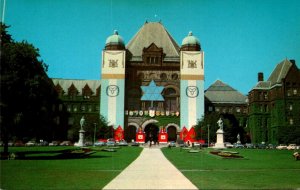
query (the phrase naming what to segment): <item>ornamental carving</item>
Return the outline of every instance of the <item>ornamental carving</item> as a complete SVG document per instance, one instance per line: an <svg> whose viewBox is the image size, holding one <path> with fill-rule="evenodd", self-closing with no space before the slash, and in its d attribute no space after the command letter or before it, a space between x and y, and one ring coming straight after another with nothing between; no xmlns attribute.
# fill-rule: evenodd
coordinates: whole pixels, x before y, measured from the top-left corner
<svg viewBox="0 0 300 190"><path fill-rule="evenodd" d="M118 67L118 60L114 60L110 59L109 62L109 67L114 68Z"/></svg>
<svg viewBox="0 0 300 190"><path fill-rule="evenodd" d="M188 60L188 68L195 69L193 68L197 68L197 63L196 65L197 60Z"/></svg>
<svg viewBox="0 0 300 190"><path fill-rule="evenodd" d="M194 98L198 96L199 92L198 88L195 86L188 86L186 89L186 95L191 98Z"/></svg>
<svg viewBox="0 0 300 190"><path fill-rule="evenodd" d="M106 94L111 97L115 97L119 95L119 87L115 85L109 85L106 90Z"/></svg>

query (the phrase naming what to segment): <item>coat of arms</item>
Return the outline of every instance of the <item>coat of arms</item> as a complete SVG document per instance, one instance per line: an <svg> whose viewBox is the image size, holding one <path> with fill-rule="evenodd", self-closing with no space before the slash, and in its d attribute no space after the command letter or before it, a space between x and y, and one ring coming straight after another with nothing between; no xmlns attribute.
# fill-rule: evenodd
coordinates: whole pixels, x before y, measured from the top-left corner
<svg viewBox="0 0 300 190"><path fill-rule="evenodd" d="M155 115L155 110L149 110L149 115L150 117L154 117Z"/></svg>
<svg viewBox="0 0 300 190"><path fill-rule="evenodd" d="M188 86L186 89L186 95L191 98L194 98L198 96L199 92L198 88L195 86Z"/></svg>
<svg viewBox="0 0 300 190"><path fill-rule="evenodd" d="M109 85L106 90L106 94L111 97L115 97L119 95L119 87L115 85Z"/></svg>

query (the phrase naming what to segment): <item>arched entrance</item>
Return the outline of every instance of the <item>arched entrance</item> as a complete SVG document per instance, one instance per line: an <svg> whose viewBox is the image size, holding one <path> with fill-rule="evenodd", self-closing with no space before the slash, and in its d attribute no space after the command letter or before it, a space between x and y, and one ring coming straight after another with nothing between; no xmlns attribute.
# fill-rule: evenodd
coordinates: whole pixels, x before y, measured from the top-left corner
<svg viewBox="0 0 300 190"><path fill-rule="evenodd" d="M146 135L145 143L146 142L150 141L150 140L155 142L155 144L158 140L158 137L159 127L156 125L152 123L148 124L144 129L144 131Z"/></svg>
<svg viewBox="0 0 300 190"><path fill-rule="evenodd" d="M169 126L167 129L168 137L168 141L176 141L177 139L177 130L175 126Z"/></svg>
<svg viewBox="0 0 300 190"><path fill-rule="evenodd" d="M130 125L126 127L125 134L125 139L127 142L131 142L131 141L136 139L136 133L137 129L136 126L132 125Z"/></svg>

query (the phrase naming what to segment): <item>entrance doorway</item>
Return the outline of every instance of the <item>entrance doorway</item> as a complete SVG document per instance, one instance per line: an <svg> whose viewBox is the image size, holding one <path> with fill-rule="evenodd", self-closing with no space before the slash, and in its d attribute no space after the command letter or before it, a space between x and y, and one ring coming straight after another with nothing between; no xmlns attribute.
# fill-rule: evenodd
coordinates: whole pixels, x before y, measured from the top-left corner
<svg viewBox="0 0 300 190"><path fill-rule="evenodd" d="M136 127L132 125L129 125L126 129L128 130L125 130L125 139L127 142L131 142L132 140L136 140Z"/></svg>
<svg viewBox="0 0 300 190"><path fill-rule="evenodd" d="M145 142L152 141L154 141L156 144L158 140L159 127L157 125L153 124L149 124L145 127L144 131L146 135L146 137Z"/></svg>
<svg viewBox="0 0 300 190"><path fill-rule="evenodd" d="M177 131L175 126L169 126L167 129L168 137L168 141L176 141L177 139Z"/></svg>

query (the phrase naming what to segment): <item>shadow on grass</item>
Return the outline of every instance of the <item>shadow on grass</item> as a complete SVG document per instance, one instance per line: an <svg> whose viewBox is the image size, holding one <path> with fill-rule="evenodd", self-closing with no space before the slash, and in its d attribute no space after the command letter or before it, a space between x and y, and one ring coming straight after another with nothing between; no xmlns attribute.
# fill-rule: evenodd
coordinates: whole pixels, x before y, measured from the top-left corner
<svg viewBox="0 0 300 190"><path fill-rule="evenodd" d="M1 159L4 160L8 159L11 160L54 160L75 159L95 159L100 158L111 157L112 156L102 155L91 155L93 154L97 152L98 151L92 151L89 149L66 149L64 150L44 151L27 151L15 152L7 154L1 153Z"/></svg>
<svg viewBox="0 0 300 190"><path fill-rule="evenodd" d="M18 160L60 160L77 159L92 159L107 158L112 156L87 156L71 155L57 155L55 156L28 156L15 158Z"/></svg>

